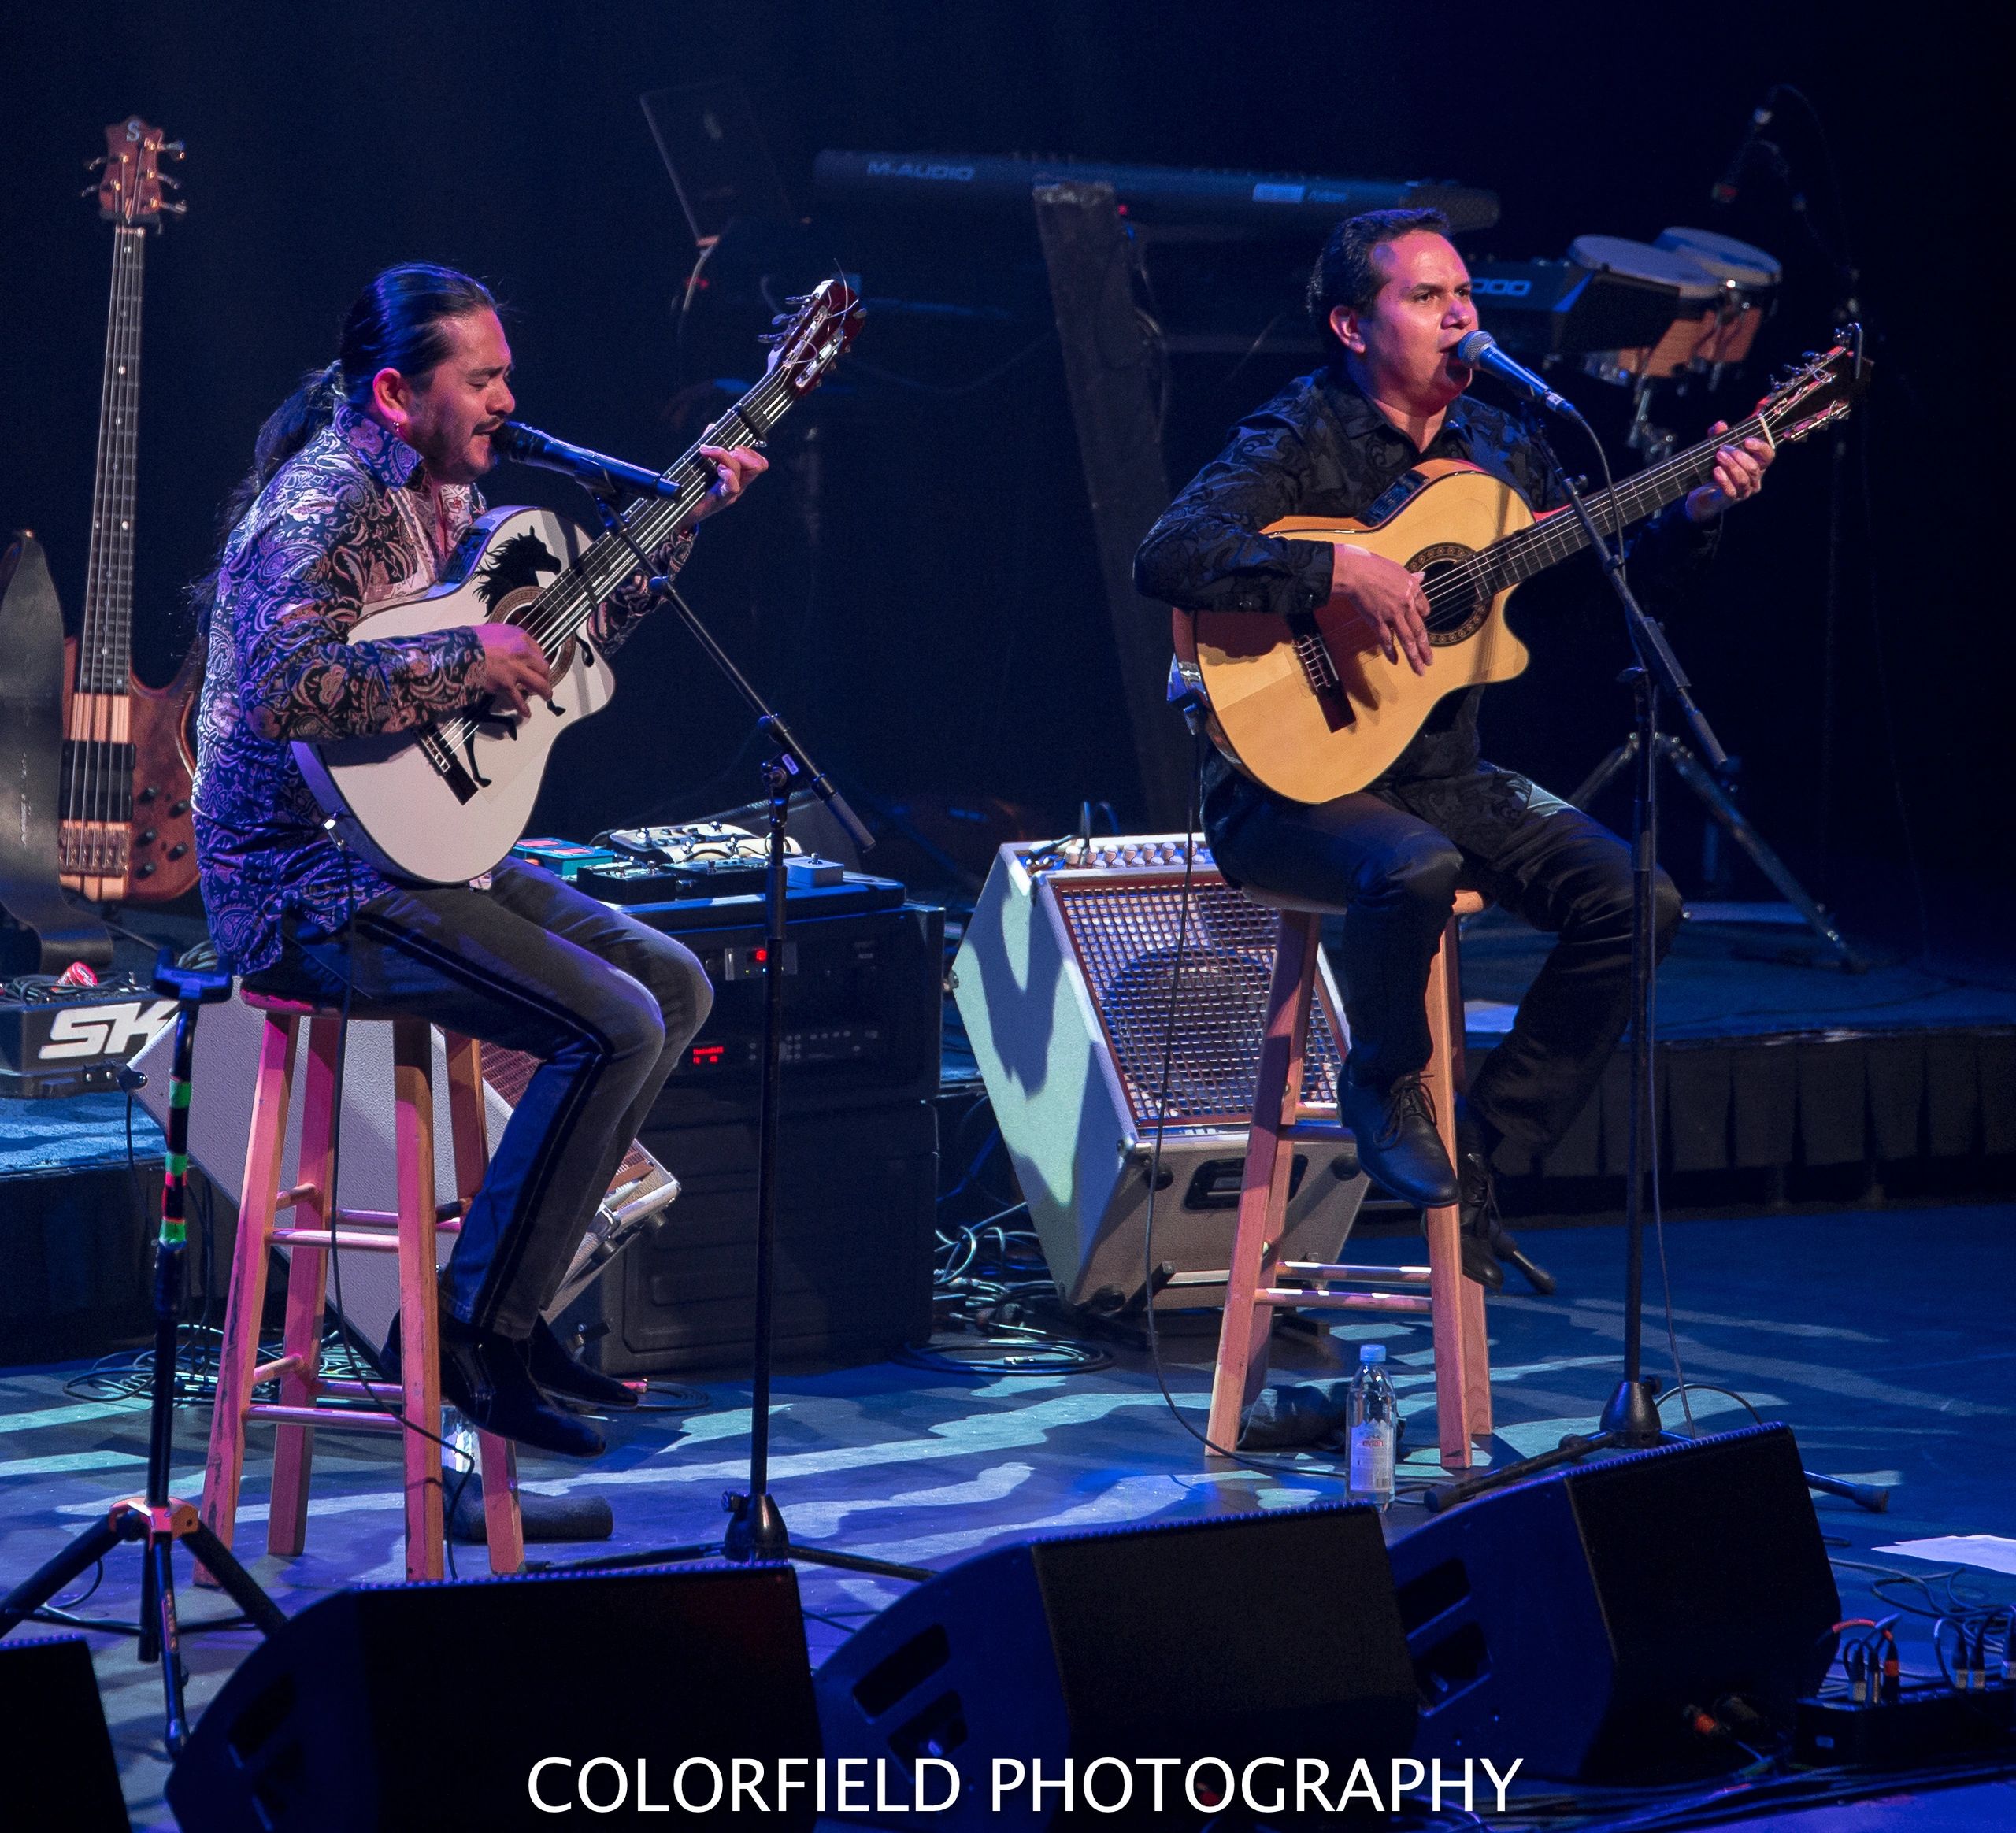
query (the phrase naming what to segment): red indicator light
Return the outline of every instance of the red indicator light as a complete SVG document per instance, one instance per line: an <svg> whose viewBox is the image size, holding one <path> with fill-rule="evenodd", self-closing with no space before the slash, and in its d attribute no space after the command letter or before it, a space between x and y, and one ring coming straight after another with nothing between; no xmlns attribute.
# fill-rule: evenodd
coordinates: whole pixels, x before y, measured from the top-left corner
<svg viewBox="0 0 2016 1833"><path fill-rule="evenodd" d="M724 1061L724 1046L721 1044L695 1045L691 1050L690 1061L695 1066L716 1066Z"/></svg>
<svg viewBox="0 0 2016 1833"><path fill-rule="evenodd" d="M768 961L767 947L757 947L751 951L750 959L756 964L763 964Z"/></svg>

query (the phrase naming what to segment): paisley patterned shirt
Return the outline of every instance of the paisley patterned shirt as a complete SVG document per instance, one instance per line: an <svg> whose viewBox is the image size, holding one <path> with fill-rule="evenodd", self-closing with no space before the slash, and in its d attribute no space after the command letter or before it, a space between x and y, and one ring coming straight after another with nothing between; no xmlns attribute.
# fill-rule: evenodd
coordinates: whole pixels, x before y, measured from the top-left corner
<svg viewBox="0 0 2016 1833"><path fill-rule="evenodd" d="M484 653L474 627L350 645L346 634L369 609L423 592L449 573L483 504L472 486L432 484L417 453L369 417L345 402L324 429L278 471L228 539L220 568L199 725L194 812L202 896L221 961L234 972L252 972L278 957L284 914L294 912L311 934L332 934L391 881L372 864L336 846L292 756L291 741L410 730L483 698ZM605 652L614 648L651 604L640 576L611 595L589 623ZM691 546L689 534L658 557L664 571L676 571Z"/></svg>

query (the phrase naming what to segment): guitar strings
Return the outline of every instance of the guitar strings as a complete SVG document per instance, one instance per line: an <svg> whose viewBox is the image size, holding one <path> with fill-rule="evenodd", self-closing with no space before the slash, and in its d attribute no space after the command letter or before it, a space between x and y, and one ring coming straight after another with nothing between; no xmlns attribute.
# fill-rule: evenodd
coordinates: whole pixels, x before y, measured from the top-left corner
<svg viewBox="0 0 2016 1833"><path fill-rule="evenodd" d="M621 535L607 532L595 542L567 572L510 620L527 631L550 657L557 655L586 624L597 606L636 566ZM683 471L692 473L673 498L654 497L639 503L622 518L629 538L649 553L696 506L710 486L713 471L699 454L699 442L658 475L665 479ZM789 365L782 364L709 429L718 435L733 421L740 434L713 441L738 449L759 444L765 435L756 423L772 428L789 403L792 389ZM450 746L465 742L477 731L480 721L465 713L443 722L439 731ZM601 579L597 556L606 554L617 563L606 580Z"/></svg>
<svg viewBox="0 0 2016 1833"><path fill-rule="evenodd" d="M1456 564L1425 588L1432 611L1474 603L1484 586L1495 591L1499 578L1510 573L1511 584L1582 549L1588 541L1579 518L1558 511ZM1729 443L1767 431L1762 413L1588 501L1592 519L1606 535L1640 518L1642 504L1656 504L1669 483L1680 483L1680 494L1692 487L1684 481L1688 476L1711 470L1714 454ZM1539 561L1529 572L1518 571L1520 563L1530 557Z"/></svg>
<svg viewBox="0 0 2016 1833"><path fill-rule="evenodd" d="M88 550L85 613L80 634L80 657L75 691L100 697L109 692L108 638L131 630L119 624L121 592L131 597L130 542L136 443L138 349L136 330L144 255L143 232L116 227L107 338L103 368L94 503L98 509ZM115 739L97 735L101 718L109 715L94 702L83 710L84 738L74 742L68 812L85 830L78 837L78 876L102 876L100 828L113 816L119 756Z"/></svg>

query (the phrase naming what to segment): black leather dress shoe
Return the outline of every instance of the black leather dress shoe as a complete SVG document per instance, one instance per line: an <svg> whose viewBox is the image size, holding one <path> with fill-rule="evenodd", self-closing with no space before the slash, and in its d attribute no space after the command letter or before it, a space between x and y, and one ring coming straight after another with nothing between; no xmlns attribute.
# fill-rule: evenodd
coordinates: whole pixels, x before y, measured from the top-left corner
<svg viewBox="0 0 2016 1833"><path fill-rule="evenodd" d="M634 1409L639 1403L638 1394L624 1383L589 1368L569 1353L546 1320L536 1319L526 1350L528 1368L533 1380L549 1397L593 1408L609 1409Z"/></svg>
<svg viewBox="0 0 2016 1833"><path fill-rule="evenodd" d="M1517 1239L1503 1225L1498 1213L1492 1166L1481 1129L1469 1115L1458 1112L1458 1147L1462 1251L1465 1275L1492 1292L1503 1289L1505 1265L1518 1270L1535 1292L1545 1296L1556 1291L1556 1279L1521 1250Z"/></svg>
<svg viewBox="0 0 2016 1833"><path fill-rule="evenodd" d="M1386 1090L1360 1086L1347 1074L1340 1087L1340 1119L1354 1136L1360 1166L1372 1179L1394 1196L1424 1208L1450 1206L1458 1201L1458 1180L1437 1130L1432 1104L1418 1074L1399 1077Z"/></svg>
<svg viewBox="0 0 2016 1833"><path fill-rule="evenodd" d="M442 1397L480 1428L527 1446L569 1457L594 1457L606 1450L605 1440L587 1421L550 1403L530 1375L524 1346L495 1333L479 1331L444 1311L441 1319L439 1364Z"/></svg>

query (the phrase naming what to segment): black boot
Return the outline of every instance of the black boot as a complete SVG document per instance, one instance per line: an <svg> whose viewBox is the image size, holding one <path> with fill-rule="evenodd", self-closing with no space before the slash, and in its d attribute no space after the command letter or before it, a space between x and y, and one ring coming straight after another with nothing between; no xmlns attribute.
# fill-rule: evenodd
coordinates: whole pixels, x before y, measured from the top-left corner
<svg viewBox="0 0 2016 1833"><path fill-rule="evenodd" d="M606 1448L605 1440L586 1420L550 1404L528 1372L525 1346L495 1333L478 1331L444 1310L440 1320L440 1378L443 1398L479 1428L532 1448L578 1458L599 1456Z"/></svg>
<svg viewBox="0 0 2016 1833"><path fill-rule="evenodd" d="M1436 1128L1432 1104L1418 1074L1404 1075L1384 1090L1361 1086L1348 1073L1340 1081L1340 1120L1354 1135L1359 1165L1371 1178L1394 1196L1425 1209L1451 1206L1458 1201L1457 1179Z"/></svg>
<svg viewBox="0 0 2016 1833"><path fill-rule="evenodd" d="M1547 1296L1557 1289L1555 1278L1521 1251L1516 1238L1503 1226L1498 1213L1489 1148L1481 1124L1459 1103L1458 1121L1458 1166L1461 1199L1460 1224L1464 1274L1493 1292L1503 1289L1506 1264L1518 1268L1536 1293Z"/></svg>
<svg viewBox="0 0 2016 1833"><path fill-rule="evenodd" d="M639 1395L625 1383L587 1368L569 1352L543 1317L536 1319L526 1347L528 1367L533 1380L549 1397L593 1408L627 1410L639 1405Z"/></svg>

